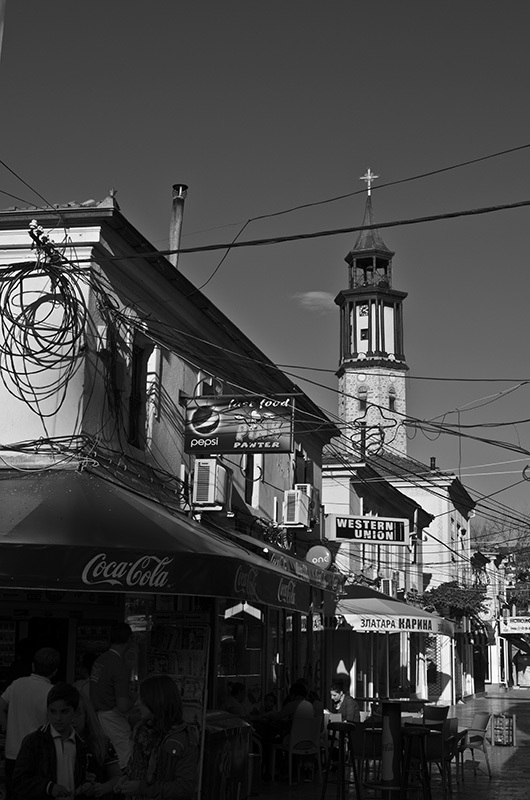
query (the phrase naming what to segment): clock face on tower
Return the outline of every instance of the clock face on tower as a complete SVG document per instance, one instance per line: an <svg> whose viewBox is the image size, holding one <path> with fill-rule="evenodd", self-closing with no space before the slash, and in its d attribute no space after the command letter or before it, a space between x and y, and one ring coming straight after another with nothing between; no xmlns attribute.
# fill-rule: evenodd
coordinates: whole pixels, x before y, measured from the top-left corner
<svg viewBox="0 0 530 800"><path fill-rule="evenodd" d="M362 316L368 316L369 310L368 305L364 304L364 305L359 306L359 315Z"/></svg>

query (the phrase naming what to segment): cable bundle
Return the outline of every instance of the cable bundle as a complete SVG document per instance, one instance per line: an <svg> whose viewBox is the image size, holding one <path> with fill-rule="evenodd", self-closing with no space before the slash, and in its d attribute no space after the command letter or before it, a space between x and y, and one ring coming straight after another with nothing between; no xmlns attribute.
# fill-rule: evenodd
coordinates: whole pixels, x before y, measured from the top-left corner
<svg viewBox="0 0 530 800"><path fill-rule="evenodd" d="M69 382L82 363L83 335L87 319L87 306L79 283L72 274L71 267L60 260L47 258L41 261L10 265L0 271L0 372L4 385L13 396L23 399L30 408L42 418L55 415L64 402ZM53 408L45 411L41 405L53 398Z"/></svg>

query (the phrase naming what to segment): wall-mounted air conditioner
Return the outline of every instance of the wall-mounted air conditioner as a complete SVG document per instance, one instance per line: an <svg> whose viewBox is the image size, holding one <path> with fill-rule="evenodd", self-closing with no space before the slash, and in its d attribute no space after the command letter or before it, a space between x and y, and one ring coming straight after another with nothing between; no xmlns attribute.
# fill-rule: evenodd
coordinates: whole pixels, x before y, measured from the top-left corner
<svg viewBox="0 0 530 800"><path fill-rule="evenodd" d="M282 526L309 527L310 522L309 505L310 503L308 495L299 489L295 489L285 491L283 505L283 517Z"/></svg>
<svg viewBox="0 0 530 800"><path fill-rule="evenodd" d="M320 521L321 510L320 491L311 484L295 484L294 489L301 491L309 497L309 509L310 517L314 522Z"/></svg>
<svg viewBox="0 0 530 800"><path fill-rule="evenodd" d="M295 484L294 489L302 492L308 496L310 504L314 502L316 493L314 487L310 484Z"/></svg>
<svg viewBox="0 0 530 800"><path fill-rule="evenodd" d="M393 579L389 578L382 578L381 581L380 589L382 593L394 598L396 597L397 593L396 583Z"/></svg>
<svg viewBox="0 0 530 800"><path fill-rule="evenodd" d="M194 466L194 474L192 494L192 504L202 510L220 510L229 509L230 503L231 475L225 466L213 458L196 458Z"/></svg>

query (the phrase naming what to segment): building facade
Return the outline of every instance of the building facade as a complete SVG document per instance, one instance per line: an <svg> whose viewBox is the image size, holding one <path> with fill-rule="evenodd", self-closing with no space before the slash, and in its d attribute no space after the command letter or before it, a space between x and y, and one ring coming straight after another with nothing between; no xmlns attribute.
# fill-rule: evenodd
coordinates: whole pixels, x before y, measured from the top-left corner
<svg viewBox="0 0 530 800"><path fill-rule="evenodd" d="M318 688L323 676L323 602L339 590L343 578L333 570L325 572L306 559L308 550L322 539L320 498L323 448L339 431L307 396L125 218L113 193L106 199L48 209L11 209L0 213L2 432L0 479L5 513L1 522L0 623L6 635L2 663L7 668L21 639L58 646L62 655L61 678L76 680L84 650L103 650L110 624L128 618L138 635L133 671L136 678L156 670L174 675L190 708L221 708L233 681L245 683L247 712L260 708L262 696L272 690L280 700L296 676L303 675ZM231 446L221 445L231 435Z"/></svg>

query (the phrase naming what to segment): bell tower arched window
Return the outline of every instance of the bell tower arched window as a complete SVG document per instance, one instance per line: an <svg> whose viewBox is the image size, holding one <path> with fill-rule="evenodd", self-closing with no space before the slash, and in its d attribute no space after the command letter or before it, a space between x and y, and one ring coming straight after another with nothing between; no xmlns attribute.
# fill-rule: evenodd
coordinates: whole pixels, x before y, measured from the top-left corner
<svg viewBox="0 0 530 800"><path fill-rule="evenodd" d="M359 411L366 411L367 407L367 387L361 386L358 390L358 395Z"/></svg>

